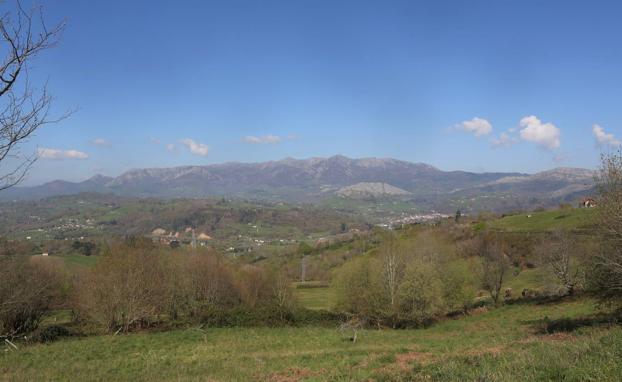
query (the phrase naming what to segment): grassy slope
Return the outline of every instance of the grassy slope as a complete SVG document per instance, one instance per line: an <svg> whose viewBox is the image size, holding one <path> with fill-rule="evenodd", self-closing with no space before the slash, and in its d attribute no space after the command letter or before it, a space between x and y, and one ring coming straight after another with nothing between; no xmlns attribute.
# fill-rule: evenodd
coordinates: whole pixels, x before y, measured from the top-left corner
<svg viewBox="0 0 622 382"><path fill-rule="evenodd" d="M326 287L322 288L306 288L294 289L294 294L301 305L308 309L315 310L330 310L334 308L336 297L336 292L333 288Z"/></svg>
<svg viewBox="0 0 622 382"><path fill-rule="evenodd" d="M490 228L508 231L525 232L532 232L551 231L561 229L576 229L587 228L594 224L596 216L596 208L586 209L571 208L529 213L523 213L502 218L489 223Z"/></svg>
<svg viewBox="0 0 622 382"><path fill-rule="evenodd" d="M450 320L426 329L414 330L371 330L360 333L358 342L353 344L333 329L307 327L272 329L268 328L198 329L180 330L161 333L103 336L64 340L50 344L26 346L17 352L0 352L0 380L210 380L235 381L258 380L290 381L305 380L350 380L412 378L416 380L429 376L431 380L484 380L499 381L522 380L588 380L613 381L622 376L622 364L618 362L622 352L622 328L588 328L569 334L535 335L536 322L546 316L551 319L587 315L593 311L594 301L584 300L548 305L514 305L456 320Z"/></svg>
<svg viewBox="0 0 622 382"><path fill-rule="evenodd" d="M61 256L58 256L64 260L64 264L69 268L76 267L89 267L93 266L97 262L98 258L97 256L70 255L69 255L65 255Z"/></svg>

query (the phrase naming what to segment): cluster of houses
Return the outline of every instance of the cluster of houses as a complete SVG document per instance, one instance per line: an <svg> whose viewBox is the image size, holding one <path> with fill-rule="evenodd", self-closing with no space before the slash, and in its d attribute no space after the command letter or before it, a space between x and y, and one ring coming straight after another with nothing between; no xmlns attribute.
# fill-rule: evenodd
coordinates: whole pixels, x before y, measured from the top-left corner
<svg viewBox="0 0 622 382"><path fill-rule="evenodd" d="M168 245L172 247L177 247L183 244L187 244L193 247L202 246L206 246L209 240L213 238L204 232L199 232L198 235L194 228L188 227L183 232L175 231L166 231L165 229L159 228L154 229L150 235L153 241L161 244Z"/></svg>
<svg viewBox="0 0 622 382"><path fill-rule="evenodd" d="M407 214L400 217L392 220L386 223L379 224L380 227L392 229L394 228L412 224L425 223L437 222L443 219L449 219L454 218L454 216L435 212L424 214Z"/></svg>
<svg viewBox="0 0 622 382"><path fill-rule="evenodd" d="M594 199L590 197L586 197L582 199L579 205L582 208L591 208L596 207L597 203L596 203L595 199Z"/></svg>

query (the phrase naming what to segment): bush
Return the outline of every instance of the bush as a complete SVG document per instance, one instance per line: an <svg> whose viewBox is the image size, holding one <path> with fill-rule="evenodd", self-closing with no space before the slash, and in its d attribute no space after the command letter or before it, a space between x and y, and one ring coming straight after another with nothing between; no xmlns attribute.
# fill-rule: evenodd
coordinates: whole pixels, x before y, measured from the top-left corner
<svg viewBox="0 0 622 382"><path fill-rule="evenodd" d="M228 309L215 308L204 310L201 322L208 327L264 327L262 326L272 327L289 326L294 325L295 321L294 315L291 311L287 310L282 311L275 307L265 306L260 306L250 307L242 305Z"/></svg>
<svg viewBox="0 0 622 382"><path fill-rule="evenodd" d="M63 326L55 325L45 327L45 328L31 335L30 340L34 342L38 342L45 343L52 342L62 337L67 337L73 335L68 329Z"/></svg>
<svg viewBox="0 0 622 382"><path fill-rule="evenodd" d="M119 330L126 331L136 327L145 327L158 320L158 316L169 312L167 304L169 295L168 282L171 275L170 268L166 258L160 253L147 248L126 246L109 248L95 266L79 279L75 289L76 296L74 309L79 318L92 322L111 331Z"/></svg>
<svg viewBox="0 0 622 382"><path fill-rule="evenodd" d="M42 317L50 308L54 302L61 294L63 275L53 261L45 261L25 256L0 256L0 336L10 337L30 332L37 328Z"/></svg>
<svg viewBox="0 0 622 382"><path fill-rule="evenodd" d="M312 326L335 327L348 319L347 315L342 313L323 310L297 309L293 311L293 315L295 326Z"/></svg>
<svg viewBox="0 0 622 382"><path fill-rule="evenodd" d="M165 321L197 321L216 326L280 325L292 323L291 311L295 305L291 293L290 282L281 272L252 265L235 266L222 256L204 253L194 254L167 251L134 241L108 248L98 263L78 279L75 286L74 310L78 318L105 330L126 332L136 328L143 328L161 324Z"/></svg>

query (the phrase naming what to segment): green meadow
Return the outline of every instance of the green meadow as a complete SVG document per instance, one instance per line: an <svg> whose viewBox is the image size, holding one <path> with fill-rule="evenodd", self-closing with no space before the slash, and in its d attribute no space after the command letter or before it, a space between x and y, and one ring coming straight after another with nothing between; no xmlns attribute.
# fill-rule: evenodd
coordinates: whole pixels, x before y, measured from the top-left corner
<svg viewBox="0 0 622 382"><path fill-rule="evenodd" d="M91 380L95 381L126 380L146 381L157 380L262 381L356 381L370 380L501 381L552 380L575 381L618 381L622 373L622 328L602 324L565 332L542 333L544 323L563 318L589 317L595 313L595 301L586 298L545 304L525 303L505 306L494 310L479 309L466 317L446 320L428 328L405 330L366 330L359 332L357 343L350 341L350 333L342 333L334 328L303 327L267 328L192 328L155 333L139 333L63 339L53 343L21 346L17 351L3 351L0 356L1 379L15 381L38 380Z"/></svg>
<svg viewBox="0 0 622 382"><path fill-rule="evenodd" d="M490 228L506 231L515 232L535 232L561 230L576 229L590 229L595 223L597 210L593 208L564 208L538 212L526 212L501 218L493 221L489 224Z"/></svg>

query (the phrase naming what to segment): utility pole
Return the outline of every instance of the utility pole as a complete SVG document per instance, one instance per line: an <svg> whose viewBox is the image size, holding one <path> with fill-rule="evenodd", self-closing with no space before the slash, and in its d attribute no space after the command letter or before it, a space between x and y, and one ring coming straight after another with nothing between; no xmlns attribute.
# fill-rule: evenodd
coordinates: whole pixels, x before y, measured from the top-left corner
<svg viewBox="0 0 622 382"><path fill-rule="evenodd" d="M301 282L303 282L303 284L306 280L306 257L303 255L301 262Z"/></svg>

